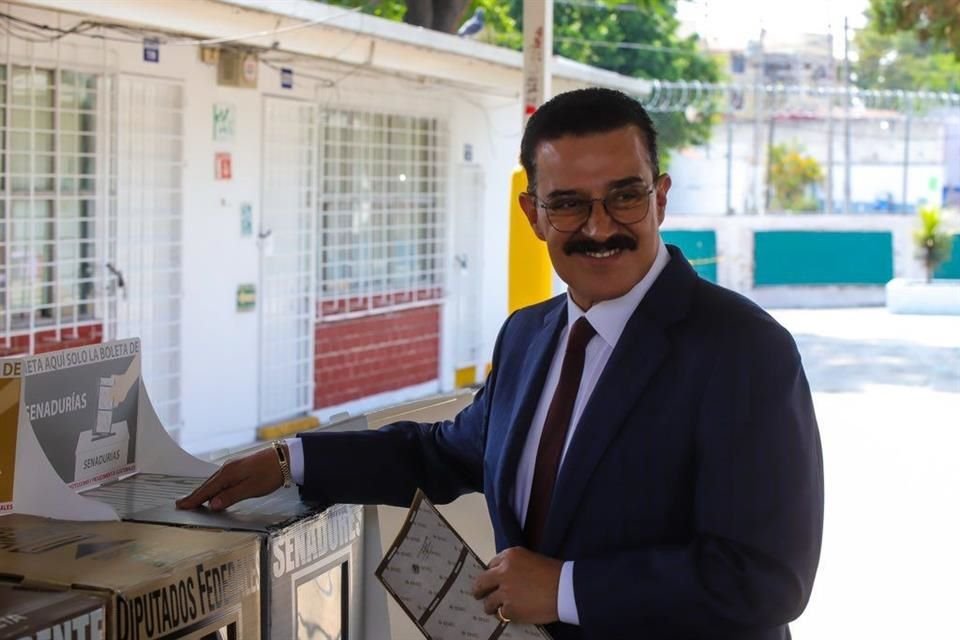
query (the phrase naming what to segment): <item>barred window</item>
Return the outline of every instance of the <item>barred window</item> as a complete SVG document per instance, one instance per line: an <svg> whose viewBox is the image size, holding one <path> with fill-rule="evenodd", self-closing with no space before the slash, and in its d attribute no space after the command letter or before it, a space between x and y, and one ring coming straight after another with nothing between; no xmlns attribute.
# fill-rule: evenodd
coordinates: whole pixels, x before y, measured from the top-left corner
<svg viewBox="0 0 960 640"><path fill-rule="evenodd" d="M0 69L0 224L0 335L46 326L57 327L90 319L94 316L96 245L96 144L97 76L79 72L3 64Z"/></svg>
<svg viewBox="0 0 960 640"><path fill-rule="evenodd" d="M318 300L321 319L389 310L442 299L446 196L446 131L438 119L382 113L330 109L321 114L321 207L318 232Z"/></svg>

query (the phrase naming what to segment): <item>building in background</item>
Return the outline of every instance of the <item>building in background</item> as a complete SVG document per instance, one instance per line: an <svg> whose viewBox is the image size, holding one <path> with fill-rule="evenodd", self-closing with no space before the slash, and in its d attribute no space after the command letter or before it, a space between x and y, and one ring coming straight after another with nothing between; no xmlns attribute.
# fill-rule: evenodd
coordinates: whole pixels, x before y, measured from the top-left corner
<svg viewBox="0 0 960 640"><path fill-rule="evenodd" d="M192 0L189 13L163 0L105 3L94 0L26 0L8 5L0 45L0 350L4 356L45 351L129 336L142 337L144 379L163 422L191 452L212 452L249 443L257 427L313 413L323 420L429 394L482 378L507 307L508 197L520 139L522 54L317 3L267 3L260 0ZM632 79L558 58L553 63L553 92L600 84L635 94L652 112L679 111L692 118L715 112L720 120L709 146L675 152L665 236L692 257L703 275L770 305L876 304L889 277L914 274L909 217L885 215L906 203L908 209L945 192L943 127L957 117L960 96L906 96L923 110L903 110L902 97L858 92L851 116L853 204L873 216L730 216L726 213L770 212L765 201L766 151L772 142L798 139L821 160L833 139L833 203L841 202L843 153L838 89L797 85L717 85ZM777 65L784 79L819 73L815 52ZM810 259L819 250L837 260Z"/></svg>
<svg viewBox="0 0 960 640"><path fill-rule="evenodd" d="M32 0L8 4L0 46L0 120L3 129L0 174L0 347L3 355L45 351L127 336L142 337L144 379L164 423L191 451L213 451L250 442L256 427L313 412L323 419L344 410L356 411L452 388L456 370L481 378L506 311L508 190L520 143L522 54L317 3L266 3L255 0L193 0L189 10L162 0L110 4L91 0ZM556 91L600 83L637 93L640 82L560 59L554 66Z"/></svg>
<svg viewBox="0 0 960 640"><path fill-rule="evenodd" d="M709 144L678 151L670 168L675 180L670 211L700 215L751 214L776 212L767 178L770 170L770 149L777 145L793 146L820 164L825 175L810 195L821 212L873 213L886 212L912 213L924 205L941 206L949 189L950 156L949 130L959 122L957 95L914 92L849 90L837 79L842 62L833 60L831 37L824 34L807 34L795 41L770 41L765 38L749 43L745 50L717 52L729 58L730 85L718 88L713 95L718 118ZM845 183L849 174L849 202L845 202Z"/></svg>

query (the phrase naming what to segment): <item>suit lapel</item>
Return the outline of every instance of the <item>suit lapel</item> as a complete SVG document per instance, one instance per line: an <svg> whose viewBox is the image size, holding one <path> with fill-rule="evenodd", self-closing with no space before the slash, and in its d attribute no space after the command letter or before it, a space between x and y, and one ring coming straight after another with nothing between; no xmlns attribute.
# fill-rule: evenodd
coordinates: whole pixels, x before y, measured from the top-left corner
<svg viewBox="0 0 960 640"><path fill-rule="evenodd" d="M525 391L520 393L502 445L496 472L495 483L499 515L507 538L513 546L523 543L522 529L512 508L512 495L515 485L517 468L535 410L541 395L547 373L555 351L558 338L567 318L565 302L559 304L545 315L542 329L538 332L529 346L517 388Z"/></svg>
<svg viewBox="0 0 960 640"><path fill-rule="evenodd" d="M661 364L668 351L668 343L661 328L642 315L636 313L629 322L606 366L582 415L558 475L548 516L543 544L543 553L552 557L558 550L567 526L575 512L588 482L608 447L623 426L626 415L638 401L649 381Z"/></svg>
<svg viewBox="0 0 960 640"><path fill-rule="evenodd" d="M556 558L567 529L575 514L584 492L604 454L618 433L624 426L626 417L642 396L646 387L669 353L670 345L666 328L685 314L697 276L678 250L669 246L672 259L629 320L585 408L558 474L545 529L542 553Z"/></svg>

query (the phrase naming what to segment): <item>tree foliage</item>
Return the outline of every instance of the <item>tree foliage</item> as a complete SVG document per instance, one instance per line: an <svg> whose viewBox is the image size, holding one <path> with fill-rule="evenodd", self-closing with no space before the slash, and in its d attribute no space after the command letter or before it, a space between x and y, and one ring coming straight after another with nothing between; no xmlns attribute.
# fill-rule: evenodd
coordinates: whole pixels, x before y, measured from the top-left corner
<svg viewBox="0 0 960 640"><path fill-rule="evenodd" d="M680 36L676 10L677 0L595 0L591 2L556 3L554 7L554 52L567 58L629 76L654 79L717 82L721 76L720 66L716 60L700 51L697 36ZM414 7L424 3L464 5L456 24L442 30L453 33L479 6L484 9L486 26L479 39L493 44L518 50L522 49L523 0L372 0L326 0L331 4L365 7L365 11L393 20L407 20ZM651 114L660 133L663 150L707 142L713 122L713 114L708 108L701 113L681 113Z"/></svg>
<svg viewBox="0 0 960 640"><path fill-rule="evenodd" d="M879 31L883 33L892 33L898 31L911 31L923 42L930 40L945 44L953 53L956 59L960 61L960 0L870 0L870 8Z"/></svg>
<svg viewBox="0 0 960 640"><path fill-rule="evenodd" d="M868 25L857 33L853 40L859 56L855 67L858 87L869 89L885 89L947 91L960 91L960 60L945 42L931 39L922 40L915 31L896 31L888 34L873 9L868 12Z"/></svg>
<svg viewBox="0 0 960 640"><path fill-rule="evenodd" d="M802 148L795 144L782 143L770 147L769 173L768 182L773 191L772 206L777 209L796 212L813 211L818 210L818 204L812 193L812 189L822 181L824 176L823 169L816 159L804 153Z"/></svg>

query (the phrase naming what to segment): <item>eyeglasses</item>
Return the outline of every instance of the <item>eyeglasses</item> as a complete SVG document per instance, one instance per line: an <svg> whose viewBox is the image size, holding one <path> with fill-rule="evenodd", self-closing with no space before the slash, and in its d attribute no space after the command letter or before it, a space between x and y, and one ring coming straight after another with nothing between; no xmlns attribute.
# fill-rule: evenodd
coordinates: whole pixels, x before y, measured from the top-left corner
<svg viewBox="0 0 960 640"><path fill-rule="evenodd" d="M606 212L614 221L624 225L633 224L643 221L648 213L649 198L655 187L644 188L644 184L617 188L610 191L602 198L589 199L575 196L561 196L547 201L541 200L534 194L530 194L538 205L545 210L549 222L557 231L568 233L577 231L585 225L591 216L595 202L601 202Z"/></svg>

